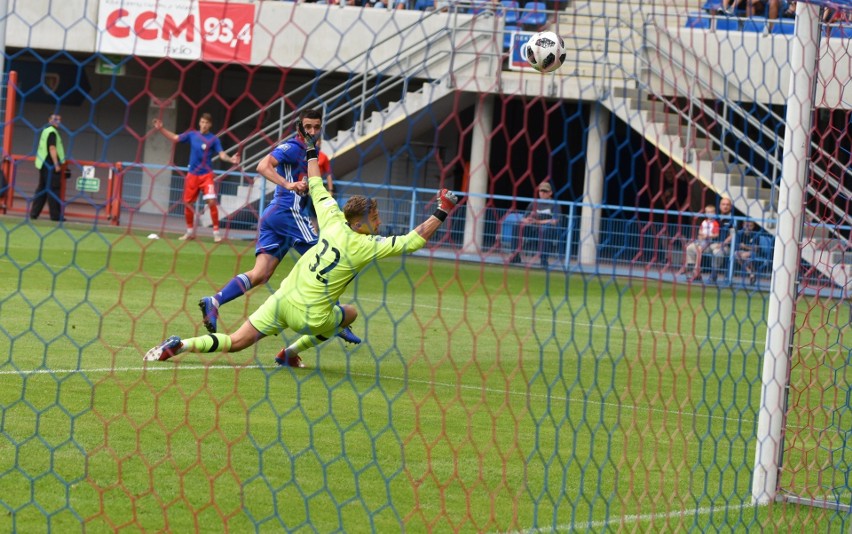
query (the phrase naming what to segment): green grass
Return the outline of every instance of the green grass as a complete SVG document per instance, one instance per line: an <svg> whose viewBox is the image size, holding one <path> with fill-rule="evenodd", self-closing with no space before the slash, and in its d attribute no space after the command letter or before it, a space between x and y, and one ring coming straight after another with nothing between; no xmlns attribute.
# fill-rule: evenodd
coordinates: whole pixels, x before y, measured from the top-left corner
<svg viewBox="0 0 852 534"><path fill-rule="evenodd" d="M0 218L0 343L5 359L0 360L0 532L195 531L440 532L553 531L752 531L769 528L839 532L848 527L841 512L781 503L758 508L749 507L767 301L765 293L668 285L653 281L541 273L497 266L411 258L386 260L365 270L343 297L360 308L355 327L367 342L351 350L336 339L304 355L309 370L276 369L271 358L288 339L269 338L241 354L186 356L175 362L142 365L141 354L170 334L189 336L203 332L195 302L253 264L253 243L181 243L114 231L63 230ZM851 496L838 469L849 425L848 308L826 299L802 299L799 305L783 488L808 496ZM270 292L262 288L223 308L220 330L233 331ZM292 265L287 259L272 282L276 286Z"/></svg>

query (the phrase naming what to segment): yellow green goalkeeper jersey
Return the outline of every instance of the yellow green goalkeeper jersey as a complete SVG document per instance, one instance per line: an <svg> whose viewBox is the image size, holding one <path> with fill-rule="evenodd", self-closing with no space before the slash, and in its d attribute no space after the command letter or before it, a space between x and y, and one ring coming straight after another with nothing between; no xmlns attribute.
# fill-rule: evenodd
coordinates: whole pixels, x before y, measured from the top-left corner
<svg viewBox="0 0 852 534"><path fill-rule="evenodd" d="M303 254L290 273L281 283L280 292L287 296L289 303L307 310L318 306L330 308L335 304L348 285L362 269L374 260L413 252L423 247L427 241L414 230L403 236L385 236L359 234L351 229L337 203L326 190L321 177L309 177L310 195L318 218L319 236L317 244Z"/></svg>

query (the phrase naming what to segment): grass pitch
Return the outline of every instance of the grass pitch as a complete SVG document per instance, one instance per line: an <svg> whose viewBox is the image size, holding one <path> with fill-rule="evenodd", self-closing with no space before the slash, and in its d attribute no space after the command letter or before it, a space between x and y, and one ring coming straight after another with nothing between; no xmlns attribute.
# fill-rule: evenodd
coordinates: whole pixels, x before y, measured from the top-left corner
<svg viewBox="0 0 852 534"><path fill-rule="evenodd" d="M142 364L143 352L169 335L190 336L204 332L195 302L253 264L253 243L150 241L142 235L41 225L0 218L0 355L0 404L2 411L0 454L0 531L345 532L651 531L789 529L845 532L849 517L842 512L780 503L754 509L750 500L767 297L759 292L537 271L412 257L382 261L364 270L342 299L360 307L355 329L366 341L354 349L335 339L303 355L309 369L276 368L272 357L292 336L267 338L245 352L228 355L184 355L172 362ZM842 419L848 419L848 310L829 300L800 301L785 468L784 490L849 503L849 492L842 481L826 482L844 448ZM222 308L220 331L234 331L273 289L263 287ZM275 287L293 264L286 259L272 281Z"/></svg>

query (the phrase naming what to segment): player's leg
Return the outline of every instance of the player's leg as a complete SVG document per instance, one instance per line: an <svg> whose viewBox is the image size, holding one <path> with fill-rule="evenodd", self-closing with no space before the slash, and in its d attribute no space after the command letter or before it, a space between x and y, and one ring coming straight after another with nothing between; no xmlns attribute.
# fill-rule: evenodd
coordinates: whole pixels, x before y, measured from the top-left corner
<svg viewBox="0 0 852 534"><path fill-rule="evenodd" d="M211 222L213 230L214 242L221 242L222 238L219 232L219 217L217 199L213 174L210 173L200 177L201 184L202 198L206 203L211 217Z"/></svg>
<svg viewBox="0 0 852 534"><path fill-rule="evenodd" d="M220 306L240 297L258 285L266 283L271 277L280 262L276 255L261 253L255 257L255 265L250 271L236 275L218 292L212 296L202 297L198 304L202 313L203 323L209 332L213 333L217 331L217 325L219 314L218 310Z"/></svg>
<svg viewBox="0 0 852 534"><path fill-rule="evenodd" d="M304 367L299 355L302 351L319 345L335 335L340 336L341 330L348 329L358 316L357 310L354 306L337 304L322 322L318 322L308 328L309 330L325 332L317 335L305 333L289 346L279 352L275 358L276 364L294 367Z"/></svg>
<svg viewBox="0 0 852 534"><path fill-rule="evenodd" d="M198 178L195 174L187 173L185 180L183 196L185 221L186 225L186 233L178 239L182 240L190 240L195 238L194 225L195 213L194 204L198 195Z"/></svg>
<svg viewBox="0 0 852 534"><path fill-rule="evenodd" d="M256 245L255 263L251 270L237 275L228 282L219 292L212 296L203 297L198 304L202 314L203 323L210 333L217 331L218 307L240 297L258 285L266 283L274 273L278 265L290 246L293 238L287 235L287 229L286 220L275 205L266 208L261 216Z"/></svg>
<svg viewBox="0 0 852 534"><path fill-rule="evenodd" d="M235 333L230 335L217 333L183 339L177 336L170 337L157 346L149 350L143 358L146 361L165 361L179 354L187 352L198 353L219 353L238 352L252 345L264 336L247 320Z"/></svg>

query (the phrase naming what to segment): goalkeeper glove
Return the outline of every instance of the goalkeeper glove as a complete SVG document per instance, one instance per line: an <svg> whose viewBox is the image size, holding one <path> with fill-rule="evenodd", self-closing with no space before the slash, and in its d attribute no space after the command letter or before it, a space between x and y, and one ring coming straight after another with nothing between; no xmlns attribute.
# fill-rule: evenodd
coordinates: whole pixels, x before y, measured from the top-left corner
<svg viewBox="0 0 852 534"><path fill-rule="evenodd" d="M438 206L433 214L437 218L443 222L446 218L448 214L458 202L458 195L447 189L443 189L439 191L436 201L438 201Z"/></svg>
<svg viewBox="0 0 852 534"><path fill-rule="evenodd" d="M304 140L306 148L306 161L318 158L318 152L316 147L317 139L313 136L307 133L300 119L296 123L297 130Z"/></svg>

